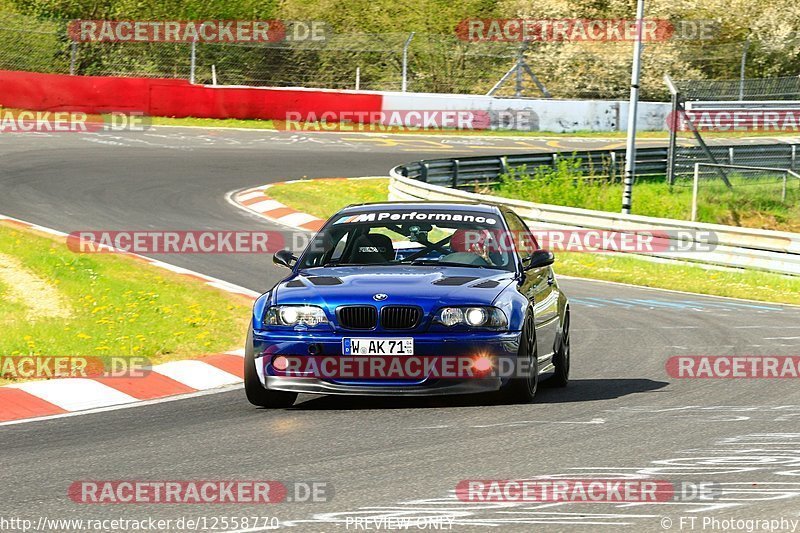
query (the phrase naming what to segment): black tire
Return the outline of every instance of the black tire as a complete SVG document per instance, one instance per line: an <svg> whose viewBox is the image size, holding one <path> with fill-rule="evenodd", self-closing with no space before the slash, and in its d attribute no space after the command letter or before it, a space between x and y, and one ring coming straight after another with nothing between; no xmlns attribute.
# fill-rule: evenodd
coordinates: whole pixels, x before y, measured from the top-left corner
<svg viewBox="0 0 800 533"><path fill-rule="evenodd" d="M499 391L502 402L512 404L524 404L532 402L536 393L539 379L538 364L538 352L536 341L535 328L532 315L527 314L520 338L520 344L516 360L527 362L530 371L526 377L512 378L506 386Z"/></svg>
<svg viewBox="0 0 800 533"><path fill-rule="evenodd" d="M570 336L569 332L570 320L569 312L567 310L559 348L554 357L554 364L555 370L553 376L547 382L555 387L565 387L569 384L570 361Z"/></svg>
<svg viewBox="0 0 800 533"><path fill-rule="evenodd" d="M268 408L282 408L291 407L294 403L297 397L297 393L271 390L265 388L262 384L257 373L253 345L253 335L251 330L247 338L245 350L244 367L244 380L246 396L249 402L256 406Z"/></svg>

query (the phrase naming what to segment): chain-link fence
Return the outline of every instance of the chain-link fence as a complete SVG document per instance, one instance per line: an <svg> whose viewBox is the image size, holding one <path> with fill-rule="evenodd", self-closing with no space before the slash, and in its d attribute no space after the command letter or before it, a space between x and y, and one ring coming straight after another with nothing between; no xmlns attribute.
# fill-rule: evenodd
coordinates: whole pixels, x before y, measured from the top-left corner
<svg viewBox="0 0 800 533"><path fill-rule="evenodd" d="M409 40L411 33L365 34L339 34L332 32L324 41L288 41L269 43L219 43L199 42L195 44L194 79L196 83L212 83L215 71L217 83L228 85L322 87L340 89L401 90L404 69L407 73L407 90L415 92L486 94L521 58L552 97L623 99L628 95L632 53L630 42L537 42L523 48L516 42L468 42L451 35L417 33ZM68 36L67 21L34 19L0 12L0 69L91 75L192 78L192 43L140 42L133 43L73 42ZM642 98L659 100L669 96L661 81L663 71L679 71L691 77L730 77L736 74L745 46L742 42L720 43L681 41L647 42L643 59ZM504 84L493 94L500 96L542 97L543 92L526 73L523 88L512 82Z"/></svg>
<svg viewBox="0 0 800 533"><path fill-rule="evenodd" d="M685 101L755 101L778 100L800 100L800 76L790 76L788 77L731 79L717 80L678 80L674 82Z"/></svg>

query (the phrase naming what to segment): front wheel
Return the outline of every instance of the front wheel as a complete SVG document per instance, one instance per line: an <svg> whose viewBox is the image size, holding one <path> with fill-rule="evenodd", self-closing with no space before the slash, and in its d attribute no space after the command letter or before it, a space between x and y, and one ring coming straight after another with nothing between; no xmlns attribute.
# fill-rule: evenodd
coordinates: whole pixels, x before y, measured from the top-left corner
<svg viewBox="0 0 800 533"><path fill-rule="evenodd" d="M244 367L244 381L246 397L251 404L261 407L270 408L282 408L291 407L294 403L297 397L297 393L271 390L267 389L263 386L257 373L254 352L252 331L250 331L247 338L245 350Z"/></svg>
<svg viewBox="0 0 800 533"><path fill-rule="evenodd" d="M525 376L512 378L508 384L500 391L501 400L505 403L523 404L531 402L535 396L538 384L538 352L533 317L529 314L526 318L524 326L520 336L520 344L517 357L517 370L527 367L527 372Z"/></svg>
<svg viewBox="0 0 800 533"><path fill-rule="evenodd" d="M565 319L559 348L554 358L554 363L555 371L553 376L548 380L554 387L566 387L569 382L570 360L570 350L569 313L566 313Z"/></svg>

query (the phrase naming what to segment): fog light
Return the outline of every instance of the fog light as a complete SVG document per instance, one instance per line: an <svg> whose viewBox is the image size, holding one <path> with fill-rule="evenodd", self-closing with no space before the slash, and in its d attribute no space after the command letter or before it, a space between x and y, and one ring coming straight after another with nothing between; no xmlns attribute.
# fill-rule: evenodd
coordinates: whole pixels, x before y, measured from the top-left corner
<svg viewBox="0 0 800 533"><path fill-rule="evenodd" d="M483 373L489 372L492 369L493 365L491 358L484 356L479 356L473 363L473 367L476 372Z"/></svg>
<svg viewBox="0 0 800 533"><path fill-rule="evenodd" d="M287 369L289 365L289 362L287 358L281 355L272 358L272 365L276 370L283 371Z"/></svg>

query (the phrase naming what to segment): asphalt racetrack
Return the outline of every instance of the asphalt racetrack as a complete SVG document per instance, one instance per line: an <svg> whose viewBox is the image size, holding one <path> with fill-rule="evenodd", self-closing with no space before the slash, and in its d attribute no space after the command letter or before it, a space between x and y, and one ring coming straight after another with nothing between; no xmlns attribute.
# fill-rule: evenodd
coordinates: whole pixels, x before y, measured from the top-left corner
<svg viewBox="0 0 800 533"><path fill-rule="evenodd" d="M734 530L736 520L800 520L800 391L796 380L675 380L666 375L665 362L672 355L797 355L800 350L800 308L720 299L573 279L560 280L572 301L572 382L566 390L543 388L532 405L486 405L475 399L371 399L301 396L292 409L267 411L249 406L241 389L110 411L0 427L0 515L32 519L153 518L275 516L290 531L377 530L385 517L446 517L451 531L550 531L683 531L698 530ZM0 213L68 232L81 230L190 229L275 230L279 228L228 204L225 193L265 183L305 177L386 175L390 166L426 157L621 146L622 140L539 140L396 137L158 128L141 134L6 134L0 140ZM269 506L227 505L97 505L73 503L66 495L71 482L83 480L124 480L274 479L288 481L325 481L333 488L329 502L290 502ZM674 482L714 483L722 491L710 500L649 503L532 503L460 502L453 492L459 481L469 479L521 479L547 475L575 478L633 476L639 473ZM284 275L267 255L160 255L163 260L263 292Z"/></svg>

